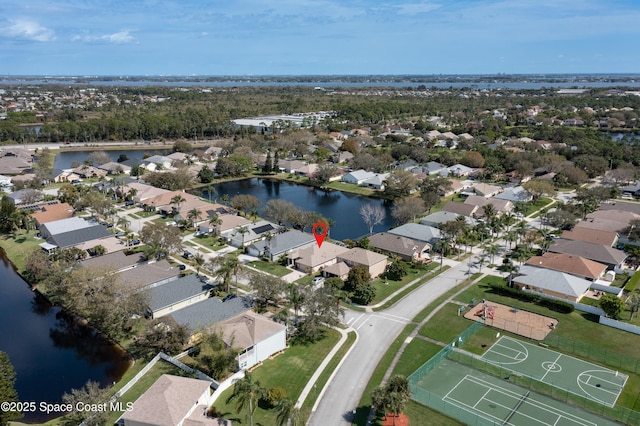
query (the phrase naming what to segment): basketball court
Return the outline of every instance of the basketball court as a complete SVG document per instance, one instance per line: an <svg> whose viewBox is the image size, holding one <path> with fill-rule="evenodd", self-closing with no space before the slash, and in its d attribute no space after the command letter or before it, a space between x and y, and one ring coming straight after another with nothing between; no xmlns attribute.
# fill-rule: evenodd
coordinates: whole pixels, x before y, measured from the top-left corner
<svg viewBox="0 0 640 426"><path fill-rule="evenodd" d="M614 406L626 383L628 376L619 372L535 345L505 336L503 336L482 355L482 359L518 374L543 382L610 407Z"/></svg>

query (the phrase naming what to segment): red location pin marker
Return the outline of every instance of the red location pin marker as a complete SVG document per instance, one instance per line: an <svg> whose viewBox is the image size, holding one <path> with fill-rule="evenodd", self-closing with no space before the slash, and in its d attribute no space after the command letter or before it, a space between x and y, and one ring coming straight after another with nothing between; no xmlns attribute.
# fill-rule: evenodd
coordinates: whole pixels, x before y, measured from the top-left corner
<svg viewBox="0 0 640 426"><path fill-rule="evenodd" d="M312 228L312 232L317 242L319 248L320 248L328 232L328 227L325 223L319 222L318 222L314 224Z"/></svg>

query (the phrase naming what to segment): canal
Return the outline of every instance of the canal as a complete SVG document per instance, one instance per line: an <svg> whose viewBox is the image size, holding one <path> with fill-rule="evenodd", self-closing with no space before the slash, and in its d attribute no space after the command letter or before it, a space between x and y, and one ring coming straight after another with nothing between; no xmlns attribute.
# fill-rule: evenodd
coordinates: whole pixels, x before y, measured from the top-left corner
<svg viewBox="0 0 640 426"><path fill-rule="evenodd" d="M17 375L16 388L21 402L39 402L59 403L63 394L74 388L80 388L89 380L97 381L104 386L110 385L120 379L131 364L123 350L99 337L91 328L74 324L58 307L54 307L36 292L32 292L27 284L14 269L4 251L0 247L0 342L0 350L6 352L9 356ZM26 414L21 421L27 423L40 423L55 417L38 412Z"/></svg>
<svg viewBox="0 0 640 426"><path fill-rule="evenodd" d="M388 230L392 226L391 205L381 200L338 191L326 191L313 187L268 179L254 178L223 183L215 185L215 193L211 195L211 199L220 198L224 194L228 194L230 198L239 194L251 194L261 201L260 215L265 203L271 199L283 199L291 202L300 208L317 212L326 218L330 218L336 223L331 227L330 234L331 238L339 240L348 239L356 239L369 233L369 231L359 212L361 207L366 204L379 205L385 209L386 216L382 223L374 227L374 233ZM201 196L208 199L209 194L205 191Z"/></svg>

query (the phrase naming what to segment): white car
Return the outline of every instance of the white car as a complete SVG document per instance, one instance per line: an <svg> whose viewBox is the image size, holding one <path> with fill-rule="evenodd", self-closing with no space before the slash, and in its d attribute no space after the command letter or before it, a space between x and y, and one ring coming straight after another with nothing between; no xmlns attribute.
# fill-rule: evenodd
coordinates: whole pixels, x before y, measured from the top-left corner
<svg viewBox="0 0 640 426"><path fill-rule="evenodd" d="M312 281L312 285L317 286L319 286L323 284L325 280L325 278L323 277L314 277Z"/></svg>

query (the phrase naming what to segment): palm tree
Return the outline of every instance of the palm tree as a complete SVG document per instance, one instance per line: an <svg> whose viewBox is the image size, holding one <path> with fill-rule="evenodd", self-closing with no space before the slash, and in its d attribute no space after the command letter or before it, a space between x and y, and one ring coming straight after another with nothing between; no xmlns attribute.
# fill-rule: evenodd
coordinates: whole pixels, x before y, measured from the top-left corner
<svg viewBox="0 0 640 426"><path fill-rule="evenodd" d="M178 194L178 195L175 196L171 198L171 203L175 205L176 206L175 209L176 212L179 212L180 206L186 200L183 196Z"/></svg>
<svg viewBox="0 0 640 426"><path fill-rule="evenodd" d="M116 226L122 229L125 233L128 231L130 224L131 226L131 221L124 216L120 216L117 221Z"/></svg>
<svg viewBox="0 0 640 426"><path fill-rule="evenodd" d="M222 221L216 213L213 213L210 218L209 221L209 225L211 225L213 230L212 232L215 236L218 232L217 231L217 227L222 224Z"/></svg>
<svg viewBox="0 0 640 426"><path fill-rule="evenodd" d="M223 194L221 198L221 200L222 204L227 205L228 205L229 199L229 195L227 194Z"/></svg>
<svg viewBox="0 0 640 426"><path fill-rule="evenodd" d="M247 407L249 411L250 426L253 426L253 415L256 408L258 400L265 394L265 389L262 388L259 381L254 381L250 372L245 372L245 377L234 382L233 392L226 401L228 403L236 399L236 410L238 414Z"/></svg>
<svg viewBox="0 0 640 426"><path fill-rule="evenodd" d="M191 224L194 228L195 229L196 222L197 222L200 217L201 219L202 213L196 208L192 208L187 214L187 218L190 220Z"/></svg>
<svg viewBox="0 0 640 426"><path fill-rule="evenodd" d="M497 244L490 244L492 245L488 245L485 249L485 252L489 254L491 257L491 264L494 264L494 258L496 254L500 251L499 245Z"/></svg>
<svg viewBox="0 0 640 426"><path fill-rule="evenodd" d="M236 280L236 294L237 292L237 276L241 269L241 264L237 257L220 257L212 260L212 269L217 269L215 272L215 279L221 280L225 288L226 293L230 293L230 285L232 276L235 276Z"/></svg>
<svg viewBox="0 0 640 426"><path fill-rule="evenodd" d="M294 310L294 314L296 321L296 326L297 324L299 310L302 304L303 300L303 294L295 283L292 283L289 287L289 296L288 294L289 303L293 306Z"/></svg>
<svg viewBox="0 0 640 426"><path fill-rule="evenodd" d="M295 402L288 398L281 398L277 403L275 407L276 411L276 421L278 426L282 426L289 425L295 426L297 418L299 412L295 405Z"/></svg>
<svg viewBox="0 0 640 426"><path fill-rule="evenodd" d="M199 273L201 269L205 262L205 259L203 255L198 252L199 253L194 254L193 259L193 260L196 264L196 275L199 275Z"/></svg>
<svg viewBox="0 0 640 426"><path fill-rule="evenodd" d="M249 233L249 229L245 226L239 226L241 227L237 228L236 233L238 233L242 235L242 245L244 251L245 235Z"/></svg>

